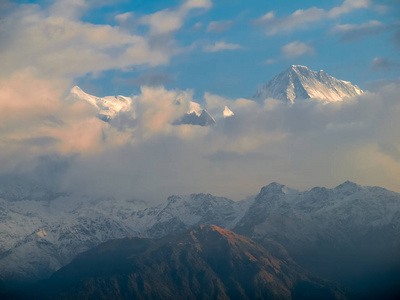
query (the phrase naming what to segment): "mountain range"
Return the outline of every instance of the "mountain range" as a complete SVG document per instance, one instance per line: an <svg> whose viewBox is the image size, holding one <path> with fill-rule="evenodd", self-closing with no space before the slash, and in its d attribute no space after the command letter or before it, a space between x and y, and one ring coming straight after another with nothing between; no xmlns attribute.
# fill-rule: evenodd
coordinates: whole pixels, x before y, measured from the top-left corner
<svg viewBox="0 0 400 300"><path fill-rule="evenodd" d="M339 101L359 95L363 93L361 89L347 81L337 79L329 75L322 70L315 72L304 66L294 65L276 76L256 91L253 100L260 103L269 98L277 99L292 104L298 100L315 99L325 102L332 102ZM136 97L114 96L98 97L86 93L76 85L70 91L66 101L84 101L92 105L98 112L98 118L106 122L108 122L119 114L128 112L134 118L136 118L136 109L137 101ZM208 126L216 123L215 118L205 109L198 103L191 101L189 109L182 117L174 121L172 125L191 125ZM221 114L223 118L231 117L235 113L226 105L220 108Z"/></svg>
<svg viewBox="0 0 400 300"><path fill-rule="evenodd" d="M97 199L62 196L52 200L38 201L25 200L15 201L1 200L0 235L2 242L0 256L0 276L3 287L48 277L55 271L72 261L76 255L109 240L129 236L141 236L151 238L160 238L184 232L200 226L213 224L246 236L261 244L279 259L288 259L292 257L295 262L317 275L339 283L357 295L394 294L400 292L396 284L400 278L400 194L377 187L363 187L350 182L346 182L332 189L318 187L304 192L297 191L276 183L272 183L262 188L258 195L238 202L206 194L195 194L184 196L171 196L164 203L151 207L133 200L119 201L112 199Z"/></svg>
<svg viewBox="0 0 400 300"><path fill-rule="evenodd" d="M64 161L54 164L44 161L41 168L35 169L32 174L16 173L0 174L0 297L5 298L28 287L36 291L39 299L44 286L53 286L45 296L57 298L149 298L172 298L172 294L184 298L237 298L308 299L316 295L325 299L339 299L345 296L354 299L398 299L400 290L400 194L378 187L364 187L348 181L332 189L317 187L307 191L299 191L277 183L271 183L263 187L258 194L237 202L208 194L173 195L155 205L134 199L119 199L82 195L62 188L57 174L62 173L68 163ZM341 101L361 94L362 90L350 83L333 78L322 71L314 72L303 66L293 66L264 85L254 96L255 101L262 103L270 97L289 104L313 98L324 102ZM87 94L75 86L66 101L85 101L95 109L100 119L111 124L119 114L128 114L136 119L137 97L111 96L101 98ZM218 123L200 104L191 101L188 111L171 124L176 126L185 125L209 126ZM225 105L221 110L221 117L230 118L235 114ZM338 288L327 281L338 283L344 289ZM165 277L157 275L158 270L163 270ZM160 289L154 290L155 282L159 284Z"/></svg>

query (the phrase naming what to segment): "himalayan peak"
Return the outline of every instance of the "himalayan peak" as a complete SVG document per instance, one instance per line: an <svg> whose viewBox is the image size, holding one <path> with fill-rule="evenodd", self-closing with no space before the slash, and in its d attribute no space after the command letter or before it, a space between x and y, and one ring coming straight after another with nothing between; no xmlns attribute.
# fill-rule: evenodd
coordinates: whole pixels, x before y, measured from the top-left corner
<svg viewBox="0 0 400 300"><path fill-rule="evenodd" d="M253 97L255 101L261 102L268 98L278 99L291 103L301 100L313 98L328 102L342 101L344 99L362 94L363 92L358 86L354 85L350 82L337 79L329 75L324 71L322 70L315 72L304 66L298 65L292 65L290 68L272 78L268 83L259 88Z"/></svg>

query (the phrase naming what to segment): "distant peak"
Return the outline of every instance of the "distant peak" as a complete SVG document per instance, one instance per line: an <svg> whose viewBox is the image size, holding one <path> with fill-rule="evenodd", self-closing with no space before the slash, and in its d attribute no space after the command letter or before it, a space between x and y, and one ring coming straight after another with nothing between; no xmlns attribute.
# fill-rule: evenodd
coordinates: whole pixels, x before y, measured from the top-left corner
<svg viewBox="0 0 400 300"><path fill-rule="evenodd" d="M265 193L269 193L271 192L275 193L278 192L282 192L282 191L285 186L276 182L273 182L263 187L260 192L261 194Z"/></svg>
<svg viewBox="0 0 400 300"><path fill-rule="evenodd" d="M293 72L297 74L300 73L300 74L317 73L311 70L307 67L302 65L293 65L287 69L286 72Z"/></svg>
<svg viewBox="0 0 400 300"><path fill-rule="evenodd" d="M73 93L74 92L83 92L83 90L78 86L76 85L72 87L70 91Z"/></svg>
<svg viewBox="0 0 400 300"><path fill-rule="evenodd" d="M363 92L360 88L346 81L337 79L329 75L323 70L316 72L303 65L293 65L274 77L260 88L256 92L253 98L257 101L263 101L269 98L282 100L289 103L293 103L299 100L312 99L317 99L324 102L332 102L341 101L346 98L350 98L362 94Z"/></svg>
<svg viewBox="0 0 400 300"><path fill-rule="evenodd" d="M360 187L359 185L353 182L349 181L345 181L345 182L341 184L334 188L337 190L350 189L359 189Z"/></svg>
<svg viewBox="0 0 400 300"><path fill-rule="evenodd" d="M302 69L303 68L309 70L309 68L305 66L301 65L292 65L291 68L288 69Z"/></svg>
<svg viewBox="0 0 400 300"><path fill-rule="evenodd" d="M226 105L223 112L223 117L226 118L234 115L234 114Z"/></svg>
<svg viewBox="0 0 400 300"><path fill-rule="evenodd" d="M215 119L209 114L207 110L203 109L200 115L200 118L203 118L206 122L208 124L213 124L215 123Z"/></svg>
<svg viewBox="0 0 400 300"><path fill-rule="evenodd" d="M259 194L260 195L281 194L293 194L298 193L298 191L294 189L292 189L284 185L280 184L276 182L273 182L263 187L262 188Z"/></svg>
<svg viewBox="0 0 400 300"><path fill-rule="evenodd" d="M172 124L175 125L180 125L185 124L194 125L207 126L212 125L216 123L214 118L204 109L202 109L200 115L199 112L193 111L191 113L187 113L183 115L183 117L179 120L174 121Z"/></svg>

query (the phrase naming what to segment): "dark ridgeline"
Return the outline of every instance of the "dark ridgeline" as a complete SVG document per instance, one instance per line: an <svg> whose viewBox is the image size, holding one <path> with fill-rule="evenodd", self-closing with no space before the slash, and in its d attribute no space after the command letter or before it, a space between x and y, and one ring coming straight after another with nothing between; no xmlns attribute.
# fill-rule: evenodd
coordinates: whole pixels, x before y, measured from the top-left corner
<svg viewBox="0 0 400 300"><path fill-rule="evenodd" d="M330 283L311 276L290 259L278 259L263 247L250 239L212 225L198 227L182 234L157 240L141 238L127 238L108 241L80 255L69 264L52 275L50 279L43 281L31 288L21 297L43 299L344 299L343 293Z"/></svg>

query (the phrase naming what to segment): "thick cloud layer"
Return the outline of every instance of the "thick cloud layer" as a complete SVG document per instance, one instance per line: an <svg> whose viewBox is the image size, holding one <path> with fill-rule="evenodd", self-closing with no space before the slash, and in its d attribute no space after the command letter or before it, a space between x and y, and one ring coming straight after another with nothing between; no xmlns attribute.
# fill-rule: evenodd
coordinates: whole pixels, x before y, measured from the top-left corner
<svg viewBox="0 0 400 300"><path fill-rule="evenodd" d="M400 106L398 98L400 88L397 83L392 83L374 92L367 92L360 96L340 102L325 104L311 100L299 101L290 107L278 100L268 99L263 105L244 99L232 100L209 94L205 95L205 106L216 116L227 105L236 113L233 117L217 119L217 124L211 127L184 125L175 126L170 124L189 109L192 93L160 88L142 88L142 94L133 98L135 112L108 124L97 120L91 111L72 107L81 103L65 104L65 100L59 99L54 106L65 108L52 114L60 121L56 127L53 123L43 122L26 130L30 136L13 145L14 152L2 151L2 163L13 157L15 162L30 161L35 157L52 156L56 163L68 157L68 167L61 170L60 183L64 190L93 195L142 199L150 201L162 200L172 194L203 192L239 199L256 192L260 187L272 181L277 181L295 188L307 189L317 185L334 186L346 180L351 180L364 185L378 185L400 192L398 179L400 175L400 140L398 135ZM3 127L3 131L12 136L16 131ZM9 149L10 143L2 144L3 149ZM31 90L33 102L35 92ZM20 128L24 128L25 124L19 124Z"/></svg>

